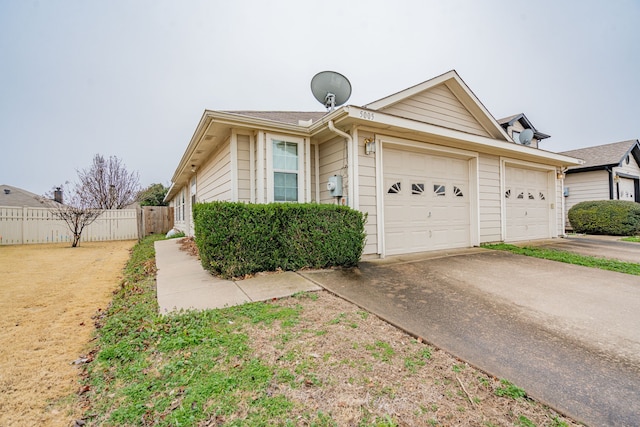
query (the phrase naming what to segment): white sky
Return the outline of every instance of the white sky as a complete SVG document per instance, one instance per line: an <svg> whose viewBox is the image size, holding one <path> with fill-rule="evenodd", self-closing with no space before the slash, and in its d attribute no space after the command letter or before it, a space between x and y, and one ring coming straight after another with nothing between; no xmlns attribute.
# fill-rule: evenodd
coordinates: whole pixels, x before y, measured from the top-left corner
<svg viewBox="0 0 640 427"><path fill-rule="evenodd" d="M159 181L167 186L204 110L279 110L324 111L310 93L310 80L318 71L335 70L348 77L354 89L348 104L362 105L455 69L496 119L523 111L539 131L552 135L541 146L551 152L640 138L640 2L636 0L536 1L506 0L386 1L364 0L219 1L109 0L98 1L0 0L0 182L42 194L57 184L76 180L76 170L90 166L94 154L119 156L130 171L139 171L143 187Z"/></svg>

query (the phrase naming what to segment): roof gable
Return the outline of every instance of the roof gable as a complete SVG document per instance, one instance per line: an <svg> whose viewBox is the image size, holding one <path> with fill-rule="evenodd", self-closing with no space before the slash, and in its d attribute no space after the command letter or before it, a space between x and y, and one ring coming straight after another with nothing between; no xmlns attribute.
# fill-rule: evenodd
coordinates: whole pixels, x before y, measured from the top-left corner
<svg viewBox="0 0 640 427"><path fill-rule="evenodd" d="M397 93L365 105L365 108L376 110L389 114L486 137L510 141L505 131L462 80L454 70Z"/></svg>
<svg viewBox="0 0 640 427"><path fill-rule="evenodd" d="M586 162L580 166L569 168L574 170L581 169L596 169L600 168L620 166L626 157L631 154L635 158L636 162L640 163L640 143L636 140L629 140L620 142L602 145L567 151L559 153L568 156L582 159Z"/></svg>

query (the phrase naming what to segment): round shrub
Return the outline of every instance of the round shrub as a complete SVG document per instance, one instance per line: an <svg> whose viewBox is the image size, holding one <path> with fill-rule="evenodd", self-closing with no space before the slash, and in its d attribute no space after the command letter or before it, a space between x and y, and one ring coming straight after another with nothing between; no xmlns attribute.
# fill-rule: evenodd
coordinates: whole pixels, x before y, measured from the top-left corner
<svg viewBox="0 0 640 427"><path fill-rule="evenodd" d="M578 203L571 208L568 213L568 219L574 231L578 233L623 236L640 235L640 203L628 201L614 200L603 200L601 201L589 201Z"/></svg>

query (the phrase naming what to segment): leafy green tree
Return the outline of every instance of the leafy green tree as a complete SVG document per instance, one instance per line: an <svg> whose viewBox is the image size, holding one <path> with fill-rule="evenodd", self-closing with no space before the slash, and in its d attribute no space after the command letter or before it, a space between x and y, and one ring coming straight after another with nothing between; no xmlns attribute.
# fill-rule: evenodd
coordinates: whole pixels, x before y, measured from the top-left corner
<svg viewBox="0 0 640 427"><path fill-rule="evenodd" d="M139 198L139 202L141 206L166 206L167 204L164 200L169 188L160 183L155 183L140 192Z"/></svg>

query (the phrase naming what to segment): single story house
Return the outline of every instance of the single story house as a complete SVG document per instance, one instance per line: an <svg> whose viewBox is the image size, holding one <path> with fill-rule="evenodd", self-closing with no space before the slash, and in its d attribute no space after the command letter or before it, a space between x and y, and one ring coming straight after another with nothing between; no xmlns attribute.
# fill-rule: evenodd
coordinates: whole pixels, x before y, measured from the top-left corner
<svg viewBox="0 0 640 427"><path fill-rule="evenodd" d="M620 142L567 151L560 154L585 160L582 165L569 167L567 171L564 185L565 207L566 212L574 205L582 201L599 200L628 200L640 203L640 142L636 139Z"/></svg>
<svg viewBox="0 0 640 427"><path fill-rule="evenodd" d="M575 158L515 143L505 129L489 112L454 70L364 106L345 105L328 112L205 111L175 171L166 199L175 209L175 227L193 235L192 207L193 203L219 200L252 203L288 202L309 202L342 204L367 213L365 256L372 257L444 249L476 246L488 242L552 238L564 235L562 184L563 170L581 163Z"/></svg>

